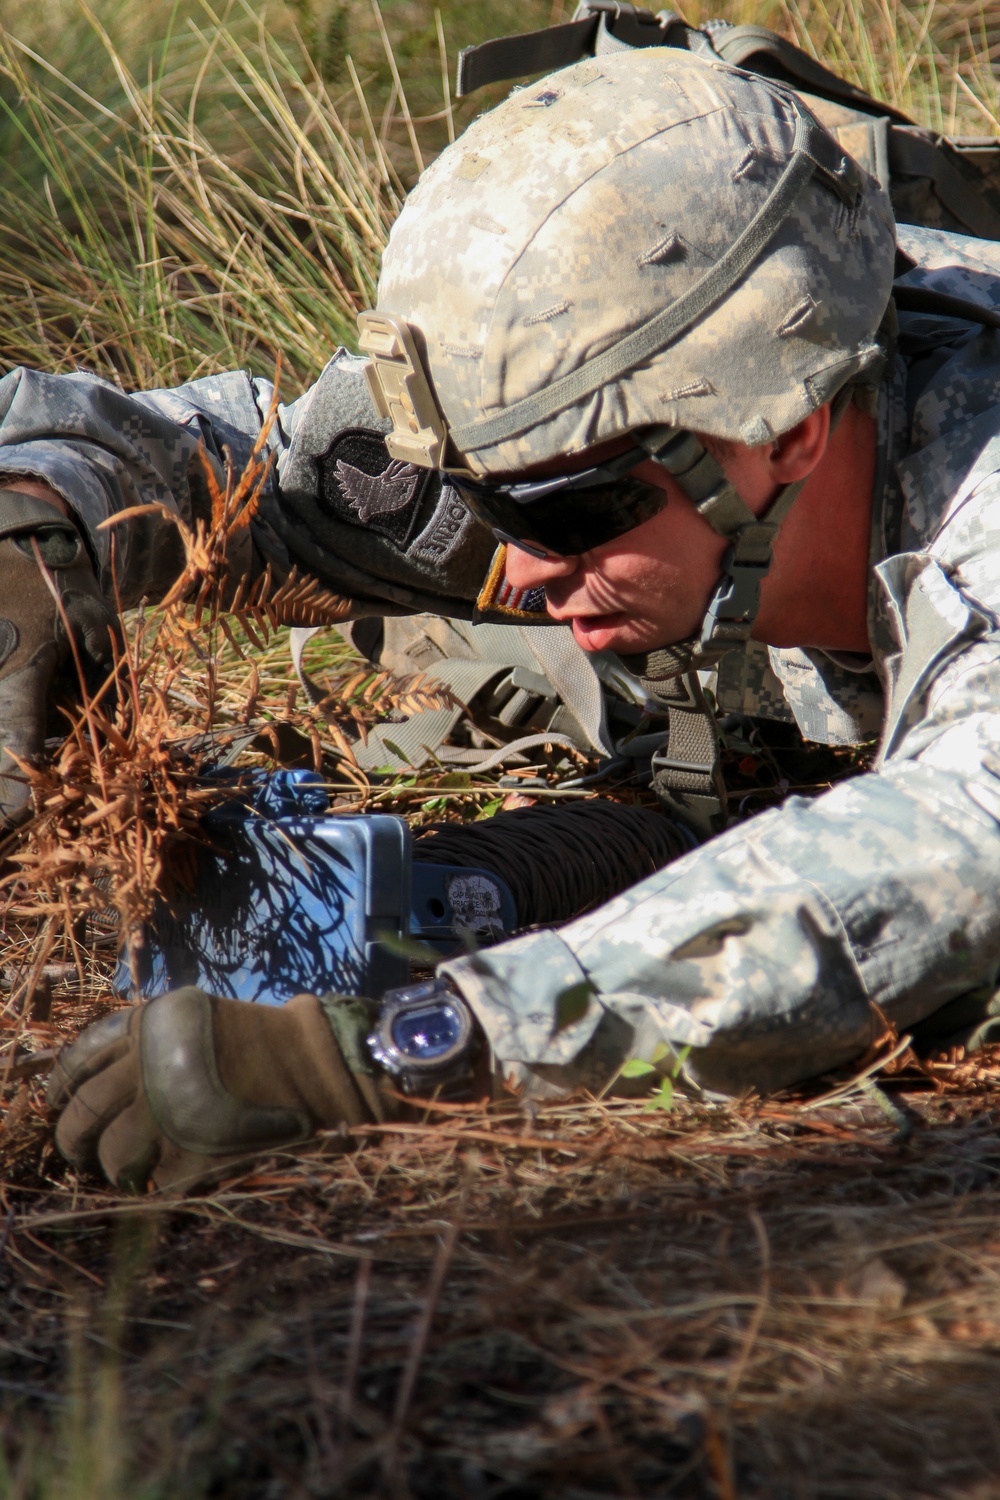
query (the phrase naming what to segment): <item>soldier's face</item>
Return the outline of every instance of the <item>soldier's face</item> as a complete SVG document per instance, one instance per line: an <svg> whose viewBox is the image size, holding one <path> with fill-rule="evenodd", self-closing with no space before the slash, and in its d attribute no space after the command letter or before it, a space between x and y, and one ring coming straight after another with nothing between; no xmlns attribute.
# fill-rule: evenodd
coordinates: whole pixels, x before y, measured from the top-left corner
<svg viewBox="0 0 1000 1500"><path fill-rule="evenodd" d="M512 545L507 552L507 577L516 588L544 586L549 614L555 619L570 624L578 644L587 651L613 650L624 654L649 650L686 639L699 630L711 592L719 577L726 544L699 515L678 484L663 468L651 461L635 471L637 475L667 492L667 506L646 522L610 542L577 557L535 557ZM724 458L725 469L749 504L765 503L774 490L757 457L759 451L736 446Z"/></svg>

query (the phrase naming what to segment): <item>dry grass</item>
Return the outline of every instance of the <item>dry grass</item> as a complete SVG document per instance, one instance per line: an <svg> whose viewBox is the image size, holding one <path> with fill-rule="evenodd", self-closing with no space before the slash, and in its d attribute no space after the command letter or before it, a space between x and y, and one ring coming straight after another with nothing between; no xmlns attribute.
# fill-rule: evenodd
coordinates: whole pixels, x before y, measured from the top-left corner
<svg viewBox="0 0 1000 1500"><path fill-rule="evenodd" d="M309 1159L272 1159L204 1199L169 1208L82 1189L52 1156L42 1113L29 1104L19 1128L42 1162L6 1198L18 1211L5 1243L5 1414L12 1473L46 1473L31 1434L55 1431L54 1469L70 1460L107 1495L736 1496L775 1500L994 1496L999 1456L994 1416L999 1316L995 1121L990 1107L997 1055L980 1062L895 1072L890 1088L912 1116L907 1140L861 1093L809 1110L791 1100L646 1115L639 1104L558 1106L526 1115L513 1100L486 1113L454 1110L428 1124L360 1131L365 1149L345 1157L336 1138ZM78 1478L66 1494L98 1494Z"/></svg>
<svg viewBox="0 0 1000 1500"><path fill-rule="evenodd" d="M371 782L351 763L350 738L424 689L364 673L345 645L319 645L330 695L319 713L290 691L281 621L290 602L270 588L233 599L220 542L248 516L260 470L217 491L214 526L185 537L189 572L163 610L132 619L118 697L94 699L48 770L36 776L40 810L4 883L0 1171L0 1494L20 1500L304 1496L550 1497L677 1496L713 1500L951 1500L1000 1496L994 1405L1000 1302L995 1088L1000 1051L921 1064L888 1039L868 1081L832 1081L833 1098L804 1095L711 1108L679 1101L671 1111L585 1100L527 1111L515 1100L326 1140L314 1155L261 1162L204 1198L173 1205L125 1200L73 1175L56 1155L32 1059L116 1003L108 985L119 929L134 930L168 871L179 879L205 794L196 773L225 744L254 735L246 761L301 760L327 773L337 808L397 810L417 819L478 817L502 805L496 782L443 771ZM0 71L37 168L2 189L0 354L59 369L80 360L125 382L166 383L250 359L266 372L284 349L286 391L306 383L371 293L379 248L421 148L428 156L448 131L432 7L407 3L385 14L414 44L398 82L371 63L336 78L300 47L291 28L271 36L252 13L189 13L185 54L174 71L125 64L116 35L89 28L117 90L114 109L88 91L67 55L59 78L28 56L24 31L0 36ZM866 87L943 128L985 132L996 115L993 14L985 7L737 0L703 10L778 26ZM558 0L532 9L530 21L565 18ZM459 23L445 6L449 45Z"/></svg>

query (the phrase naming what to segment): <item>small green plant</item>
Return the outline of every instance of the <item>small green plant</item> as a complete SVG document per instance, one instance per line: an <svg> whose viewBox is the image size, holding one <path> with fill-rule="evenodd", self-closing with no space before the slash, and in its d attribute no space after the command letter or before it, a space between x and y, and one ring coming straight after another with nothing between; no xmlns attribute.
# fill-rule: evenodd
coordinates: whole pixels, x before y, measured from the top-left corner
<svg viewBox="0 0 1000 1500"><path fill-rule="evenodd" d="M645 1105L645 1113L672 1109L675 1096L675 1081L679 1076L690 1050L690 1045L676 1051L665 1043L659 1043L654 1050L652 1060L631 1059L624 1064L618 1076L627 1079L645 1079L651 1082L656 1075L660 1080L658 1088Z"/></svg>

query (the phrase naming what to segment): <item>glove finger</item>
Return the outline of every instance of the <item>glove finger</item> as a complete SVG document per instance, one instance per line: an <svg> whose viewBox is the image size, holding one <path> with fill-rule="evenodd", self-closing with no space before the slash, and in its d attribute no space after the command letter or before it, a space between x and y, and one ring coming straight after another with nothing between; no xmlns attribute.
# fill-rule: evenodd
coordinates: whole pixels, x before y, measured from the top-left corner
<svg viewBox="0 0 1000 1500"><path fill-rule="evenodd" d="M208 1186L232 1172L232 1163L241 1162L248 1166L257 1153L217 1156L207 1156L184 1150L165 1140L162 1144L160 1158L152 1173L152 1183L155 1188L169 1194L184 1195L194 1190Z"/></svg>
<svg viewBox="0 0 1000 1500"><path fill-rule="evenodd" d="M93 1169L99 1162L99 1144L104 1133L121 1113L129 1109L136 1097L139 1087L139 1072L135 1052L130 1050L125 1056L97 1073L75 1091L57 1123L55 1134L56 1145L65 1158L80 1169Z"/></svg>
<svg viewBox="0 0 1000 1500"><path fill-rule="evenodd" d="M152 1188L170 1193L185 1193L225 1174L232 1162L246 1159L239 1155L207 1156L178 1147L165 1137L153 1116L144 1093L140 1092L131 1105L115 1118L101 1135L98 1148L100 1166L110 1182L124 1192L142 1194Z"/></svg>
<svg viewBox="0 0 1000 1500"><path fill-rule="evenodd" d="M98 1144L99 1165L111 1183L122 1191L140 1194L148 1190L153 1171L160 1158L163 1145L162 1134L150 1110L144 1093L140 1090L126 1107L116 1114L101 1134Z"/></svg>
<svg viewBox="0 0 1000 1500"><path fill-rule="evenodd" d="M62 1048L56 1058L47 1088L47 1102L50 1108L61 1110L79 1087L103 1069L110 1066L126 1053L129 1046L129 1026L135 1011L135 1007L128 1007L111 1013L90 1026L72 1043Z"/></svg>

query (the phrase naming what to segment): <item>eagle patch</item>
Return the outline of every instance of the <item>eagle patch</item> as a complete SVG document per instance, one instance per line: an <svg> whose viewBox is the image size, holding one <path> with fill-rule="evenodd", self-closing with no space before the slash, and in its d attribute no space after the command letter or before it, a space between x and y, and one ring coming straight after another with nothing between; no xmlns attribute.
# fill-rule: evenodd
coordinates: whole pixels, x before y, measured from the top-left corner
<svg viewBox="0 0 1000 1500"><path fill-rule="evenodd" d="M411 538L431 471L390 458L381 435L368 429L348 429L338 435L324 454L317 458L320 504L337 519L382 534L404 549Z"/></svg>

